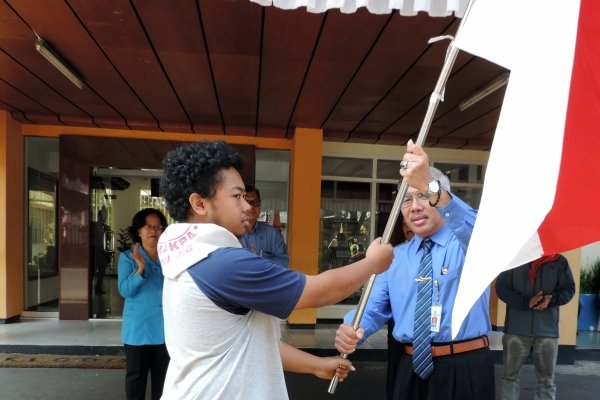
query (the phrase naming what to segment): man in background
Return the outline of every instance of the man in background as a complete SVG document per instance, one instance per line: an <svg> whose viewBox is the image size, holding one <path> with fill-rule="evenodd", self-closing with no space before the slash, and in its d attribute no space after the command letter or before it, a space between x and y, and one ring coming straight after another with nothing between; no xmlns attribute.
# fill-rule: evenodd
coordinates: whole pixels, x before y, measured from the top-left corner
<svg viewBox="0 0 600 400"><path fill-rule="evenodd" d="M92 221L91 226L93 253L93 259L92 272L96 277L94 292L97 294L104 294L106 293L103 285L105 273L108 265L111 259L111 254L106 251L105 237L105 233L110 231L110 227L106 224L108 211L107 213L107 207L103 206L98 210L96 221Z"/></svg>
<svg viewBox="0 0 600 400"><path fill-rule="evenodd" d="M573 298L575 291L575 284L571 270L566 258L560 255L550 255L501 273L496 280L496 291L499 298L507 304L503 339L502 337L504 370L502 381L502 400L519 400L519 375L521 367L531 353L535 368L537 381L534 400L556 399L556 387L554 379L554 368L556 364L558 352L559 322L559 307L567 303Z"/></svg>
<svg viewBox="0 0 600 400"><path fill-rule="evenodd" d="M262 203L259 190L250 184L245 186L246 193L245 198L251 207L247 214L248 221L249 225L246 233L242 236L241 241L242 245L258 255L268 259L272 262L285 268L288 268L289 259L286 245L280 230L273 227L262 221L258 221L261 211L261 205Z"/></svg>

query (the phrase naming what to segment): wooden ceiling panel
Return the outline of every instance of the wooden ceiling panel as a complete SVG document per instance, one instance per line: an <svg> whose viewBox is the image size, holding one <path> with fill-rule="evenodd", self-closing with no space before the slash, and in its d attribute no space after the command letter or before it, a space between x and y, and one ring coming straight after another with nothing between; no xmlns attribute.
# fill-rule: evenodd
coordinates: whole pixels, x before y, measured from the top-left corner
<svg viewBox="0 0 600 400"><path fill-rule="evenodd" d="M324 140L328 141L337 142L342 142L346 140L347 136L347 132L343 131L329 130L324 130L323 133Z"/></svg>
<svg viewBox="0 0 600 400"><path fill-rule="evenodd" d="M479 112L471 113L471 116L460 111L457 104L480 87L499 75L504 70L498 66L481 59L476 59L463 52L456 61L453 72L447 83L443 102L440 102L430 129L429 135L438 138L449 133L476 116ZM427 94L417 106L405 114L399 115L395 123L382 132L384 134L391 133L396 134L401 133L416 137L422 126L433 85ZM490 107L496 107L502 102L503 96L497 97L490 97ZM414 77L406 77L404 84L414 81Z"/></svg>
<svg viewBox="0 0 600 400"><path fill-rule="evenodd" d="M38 105L45 109L43 112L58 116L62 114L79 116L80 117L90 117L74 104L68 101L58 92L37 76L32 75L30 71L3 52L0 52L0 71L7 71L6 74L2 72L2 80L11 87L16 88L20 95L24 95L32 99ZM23 109L23 113L36 112L35 110Z"/></svg>
<svg viewBox="0 0 600 400"><path fill-rule="evenodd" d="M383 145L390 145L405 146L408 141L411 137L405 134L386 133L382 135L376 143Z"/></svg>
<svg viewBox="0 0 600 400"><path fill-rule="evenodd" d="M454 34L459 21L453 17L433 18L421 13L415 17L402 17L397 12L386 15L372 15L364 8L353 14L342 14L338 9L321 14L308 13L304 8L289 10L260 6L247 0L227 1L205 0L44 0L6 0L0 4L0 108L10 111L14 118L25 123L108 127L173 132L199 132L280 137L293 135L296 127L323 128L325 140L404 145L421 127L429 98L440 73L448 41L427 46L427 39L445 33ZM433 122L428 143L440 147L486 149L490 147L503 97L503 89L465 111L458 111L458 102L503 72L501 68L461 52L447 85L444 102L440 103ZM34 30L45 39L84 77L84 88L79 90L34 50Z"/></svg>
<svg viewBox="0 0 600 400"><path fill-rule="evenodd" d="M178 97L183 105L195 131L202 128L198 126L206 121L220 121L221 117L216 99L208 57L205 50L204 37L200 23L199 9L195 1L186 0L170 1L155 0L137 2L137 9L147 31ZM214 125L209 129L214 133L223 133L222 121L218 125Z"/></svg>
<svg viewBox="0 0 600 400"><path fill-rule="evenodd" d="M401 133L405 135L410 135L419 130L425 117L430 98L439 77L445 58L448 41L442 41L424 47L425 51L415 62L414 66L408 69L381 101L370 111L356 128L349 133L353 139L355 132L374 132L380 135L393 127L395 133ZM457 20L444 32L439 33L445 35L454 35L457 25ZM458 57L455 63L455 68L467 62L470 57ZM399 131L395 125L399 120L403 130Z"/></svg>
<svg viewBox="0 0 600 400"><path fill-rule="evenodd" d="M419 130L425 117L430 98L439 77L447 47L445 43L434 43L428 47L415 66L406 71L404 75L383 99L366 115L364 119L350 134L352 140L357 132L369 132L380 135L391 129L395 133L406 135L411 135ZM456 60L455 67L464 64L471 57L460 57Z"/></svg>
<svg viewBox="0 0 600 400"><path fill-rule="evenodd" d="M152 116L148 120L153 118L158 121L158 125L174 123L178 124L186 123L191 131L191 125L163 71L150 42L137 16L136 11L128 1L118 0L108 0L101 2L88 2L81 0L73 3L73 7L97 44L117 71L126 81L135 95ZM134 115L130 119L137 119Z"/></svg>
<svg viewBox="0 0 600 400"><path fill-rule="evenodd" d="M84 85L82 89L76 87L34 49L36 34L40 36L64 58L71 67L81 75L85 81L87 76L94 76L94 72L85 67L97 65L90 61L89 55L86 50L91 41L71 11L63 1L52 0L45 3L46 8L39 7L39 3L30 1L16 2L14 6L16 12L32 29L27 38L16 51L20 51L23 55L17 56L29 70L64 98L62 102L69 102L80 111L56 111L63 115L60 119L88 120L86 124L94 124L94 116L102 116L113 119L122 118L109 103L105 101L89 86Z"/></svg>
<svg viewBox="0 0 600 400"><path fill-rule="evenodd" d="M458 104L463 100L471 95L506 71L502 68L483 59L474 58L471 62L458 70L450 79L446 88L446 101L440 104L433 125L435 128L433 134L437 137L445 136L457 132L460 127L470 121L493 109L500 107L504 97L505 87L498 90L464 111L460 111Z"/></svg>
<svg viewBox="0 0 600 400"><path fill-rule="evenodd" d="M39 114L48 113L48 109L44 107L33 98L24 94L0 78L0 99L11 99L10 103L2 102L11 111L22 113L26 110L31 113ZM1 62L0 64L0 70L1 68Z"/></svg>
<svg viewBox="0 0 600 400"><path fill-rule="evenodd" d="M202 1L201 10L204 27L217 90L217 97L221 107L226 133L239 134L255 134L258 86L262 8L256 4L245 1L218 1Z"/></svg>
<svg viewBox="0 0 600 400"><path fill-rule="evenodd" d="M497 124L501 109L501 107L499 106L478 115L479 116L461 126L458 127L451 132L448 132L444 134L440 134L437 132L432 132L432 138L437 139L446 138L452 136L452 137L468 139L476 138L488 131L490 124Z"/></svg>
<svg viewBox="0 0 600 400"><path fill-rule="evenodd" d="M349 132L355 128L358 123L386 94L427 48L427 41L430 37L438 35L446 30L454 18L438 18L430 20L425 24L428 17L422 14L412 17L402 17L398 14L393 14L393 18L374 47L372 52L362 67L358 72L333 113L323 127L329 129L344 130ZM410 37L410 40L399 40L405 37ZM425 75L422 79L431 78Z"/></svg>
<svg viewBox="0 0 600 400"><path fill-rule="evenodd" d="M60 92L72 96L73 100L89 113L93 115L96 125L101 126L97 121L113 121L122 120L117 125L125 127L125 118L149 119L150 115L144 109L139 107L139 103L125 83L119 76L94 43L93 39L78 22L77 18L70 9L66 6L64 1L51 0L44 2L44 7L40 7L40 3L35 1L23 1L15 2L14 6L24 20L35 29L61 53L83 77L86 84L96 95L90 97L88 87L81 90L75 88L69 81L53 68L34 51L35 59L32 65L42 67L58 77L52 81L55 89ZM33 33L26 47L32 49L35 37ZM71 5L77 5L77 1L71 1Z"/></svg>
<svg viewBox="0 0 600 400"><path fill-rule="evenodd" d="M325 14L311 14L308 18L297 12L291 12L271 7L265 10L261 75L260 82L259 116L258 121L259 129L257 133L261 135L268 129L271 137L278 130L278 136L285 137L286 129L301 89L306 72L310 65L314 47L318 45L318 35ZM308 126L302 120L302 126L311 128L317 126Z"/></svg>
<svg viewBox="0 0 600 400"><path fill-rule="evenodd" d="M292 120L295 125L320 128L342 94L351 81L354 75L376 41L377 37L389 19L390 15L374 15L361 8L356 14L343 14L335 9L328 13L325 25L317 46L313 61Z"/></svg>

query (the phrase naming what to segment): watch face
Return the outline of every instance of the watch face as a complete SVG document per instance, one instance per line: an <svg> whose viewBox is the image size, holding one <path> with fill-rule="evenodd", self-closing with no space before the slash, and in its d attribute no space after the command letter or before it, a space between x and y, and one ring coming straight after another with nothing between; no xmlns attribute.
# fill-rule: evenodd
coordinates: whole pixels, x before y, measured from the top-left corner
<svg viewBox="0 0 600 400"><path fill-rule="evenodd" d="M427 194L426 192L424 196L427 200L428 199L439 192L440 190L440 185L438 181L436 180L432 180L428 185L428 189Z"/></svg>
<svg viewBox="0 0 600 400"><path fill-rule="evenodd" d="M428 188L431 193L434 194L438 192L440 188L440 186L437 180L434 180L430 182Z"/></svg>

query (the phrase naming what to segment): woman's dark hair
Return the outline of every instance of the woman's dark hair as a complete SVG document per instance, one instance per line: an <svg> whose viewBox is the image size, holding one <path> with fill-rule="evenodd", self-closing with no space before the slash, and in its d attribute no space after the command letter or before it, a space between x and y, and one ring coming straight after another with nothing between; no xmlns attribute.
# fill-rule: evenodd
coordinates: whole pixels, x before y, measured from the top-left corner
<svg viewBox="0 0 600 400"><path fill-rule="evenodd" d="M132 219L131 227L128 227L128 231L133 243L141 243L141 238L138 231L141 228L146 225L146 217L150 215L155 215L160 219L160 224L163 228L163 232L168 225L166 218L162 212L156 209L152 208L148 208L140 210L136 213Z"/></svg>
<svg viewBox="0 0 600 400"><path fill-rule="evenodd" d="M245 162L243 158L238 152L222 141L211 142L207 141L203 141L185 145L168 152L163 161L163 173L160 184L161 194L164 198L170 215L177 221L186 221L190 213L190 207L189 198L191 194L196 193L205 198L213 198L216 194L216 189L223 179L221 171L232 167L239 171L243 166Z"/></svg>

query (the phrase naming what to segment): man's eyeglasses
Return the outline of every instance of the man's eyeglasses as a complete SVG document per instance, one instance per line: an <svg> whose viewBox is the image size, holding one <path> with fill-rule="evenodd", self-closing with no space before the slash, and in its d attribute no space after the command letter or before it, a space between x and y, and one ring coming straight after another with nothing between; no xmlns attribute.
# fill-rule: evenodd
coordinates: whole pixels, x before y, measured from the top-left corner
<svg viewBox="0 0 600 400"><path fill-rule="evenodd" d="M429 199L425 198L423 194L419 192L415 192L417 193L406 194L402 202L401 206L402 208L406 208L410 207L413 203L414 199L415 200L422 205L430 204L429 203Z"/></svg>
<svg viewBox="0 0 600 400"><path fill-rule="evenodd" d="M148 225L144 225L142 228L147 230L150 231L162 231L164 229L163 226Z"/></svg>
<svg viewBox="0 0 600 400"><path fill-rule="evenodd" d="M253 207L260 207L261 205L261 199L257 198L255 199L250 200L246 199L246 201Z"/></svg>

